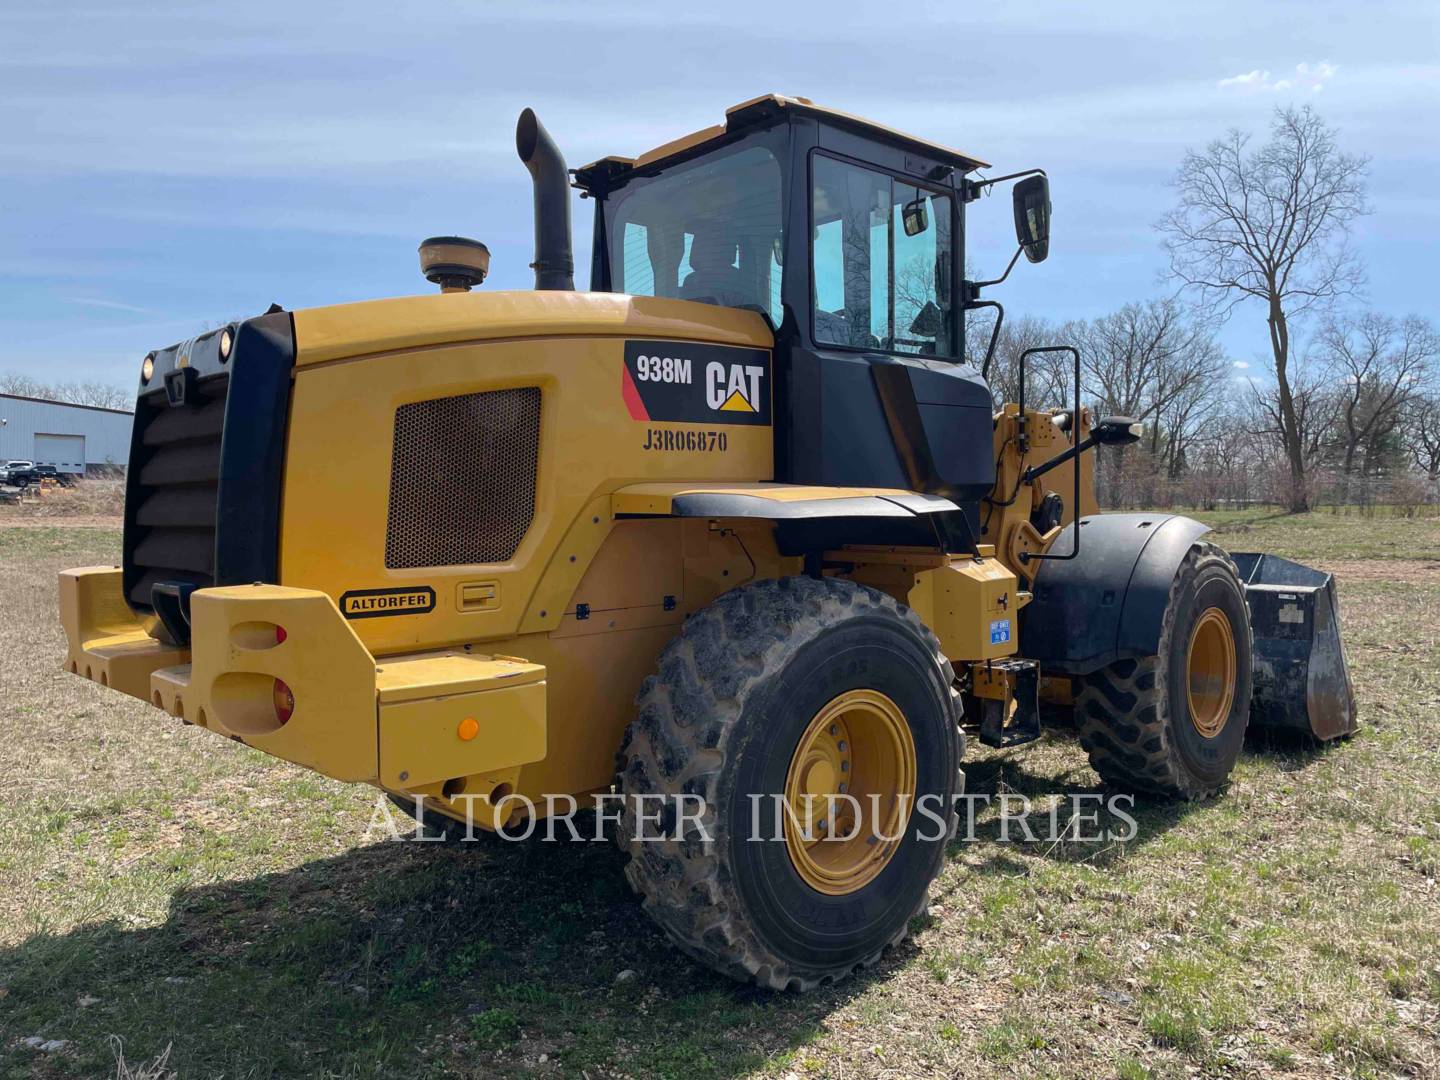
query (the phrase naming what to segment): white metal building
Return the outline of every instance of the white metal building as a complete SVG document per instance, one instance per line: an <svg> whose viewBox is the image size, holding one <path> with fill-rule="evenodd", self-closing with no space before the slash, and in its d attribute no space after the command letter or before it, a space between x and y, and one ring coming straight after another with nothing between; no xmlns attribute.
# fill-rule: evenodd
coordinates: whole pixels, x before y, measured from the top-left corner
<svg viewBox="0 0 1440 1080"><path fill-rule="evenodd" d="M0 394L0 464L15 459L53 465L61 472L83 474L89 466L124 466L128 460L133 414L125 411Z"/></svg>

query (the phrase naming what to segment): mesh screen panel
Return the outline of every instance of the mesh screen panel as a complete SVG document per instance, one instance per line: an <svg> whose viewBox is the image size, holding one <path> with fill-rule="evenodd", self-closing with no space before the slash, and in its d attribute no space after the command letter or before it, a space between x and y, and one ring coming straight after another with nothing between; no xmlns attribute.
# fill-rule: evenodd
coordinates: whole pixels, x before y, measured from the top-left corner
<svg viewBox="0 0 1440 1080"><path fill-rule="evenodd" d="M538 460L541 395L539 388L519 388L428 400L398 407L396 414L385 558L388 569L505 562L511 558L533 520Z"/></svg>

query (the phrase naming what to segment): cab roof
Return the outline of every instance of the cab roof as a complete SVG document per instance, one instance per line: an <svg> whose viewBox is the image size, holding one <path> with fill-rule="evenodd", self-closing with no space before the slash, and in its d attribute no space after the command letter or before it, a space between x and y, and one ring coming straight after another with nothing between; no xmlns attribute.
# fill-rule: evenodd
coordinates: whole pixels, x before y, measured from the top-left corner
<svg viewBox="0 0 1440 1080"><path fill-rule="evenodd" d="M634 158L608 156L574 170L577 186L587 190L609 186L629 172L665 162L734 133L764 125L783 113L813 116L838 126L916 151L967 172L990 166L987 162L956 150L842 111L819 105L805 97L768 94L745 101L726 110L725 122L702 129L649 150Z"/></svg>

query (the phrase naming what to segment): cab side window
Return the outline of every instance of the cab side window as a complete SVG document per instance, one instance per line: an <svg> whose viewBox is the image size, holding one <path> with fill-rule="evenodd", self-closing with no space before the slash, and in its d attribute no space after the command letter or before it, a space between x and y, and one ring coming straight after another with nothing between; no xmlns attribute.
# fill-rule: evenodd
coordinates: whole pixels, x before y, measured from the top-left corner
<svg viewBox="0 0 1440 1080"><path fill-rule="evenodd" d="M816 343L905 354L950 357L955 355L950 279L953 254L951 197L877 172L818 155L813 160L812 221L814 332Z"/></svg>
<svg viewBox="0 0 1440 1080"><path fill-rule="evenodd" d="M611 198L611 278L615 290L635 295L669 297L759 311L777 324L781 318L781 271L778 256L783 247L781 169L771 149L753 144L664 171L660 176L632 181Z"/></svg>

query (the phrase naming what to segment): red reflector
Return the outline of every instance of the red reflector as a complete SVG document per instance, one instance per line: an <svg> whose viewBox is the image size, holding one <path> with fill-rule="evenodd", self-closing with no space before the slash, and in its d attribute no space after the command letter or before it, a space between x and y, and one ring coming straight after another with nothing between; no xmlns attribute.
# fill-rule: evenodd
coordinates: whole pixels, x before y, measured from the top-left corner
<svg viewBox="0 0 1440 1080"><path fill-rule="evenodd" d="M273 700L276 716L280 724L286 724L293 714L295 706L294 695L286 683L279 679L275 679L273 689Z"/></svg>
<svg viewBox="0 0 1440 1080"><path fill-rule="evenodd" d="M284 626L275 626L275 641L277 645L285 642L288 636Z"/></svg>

